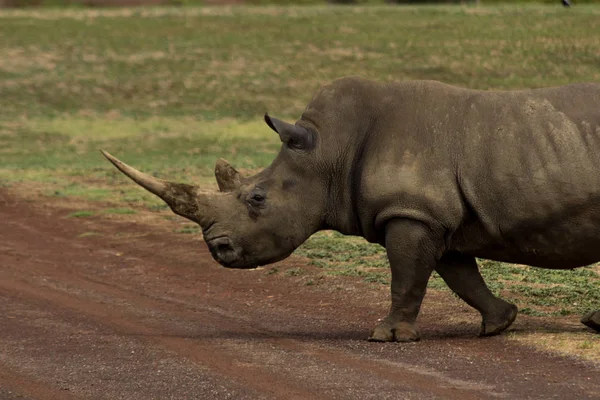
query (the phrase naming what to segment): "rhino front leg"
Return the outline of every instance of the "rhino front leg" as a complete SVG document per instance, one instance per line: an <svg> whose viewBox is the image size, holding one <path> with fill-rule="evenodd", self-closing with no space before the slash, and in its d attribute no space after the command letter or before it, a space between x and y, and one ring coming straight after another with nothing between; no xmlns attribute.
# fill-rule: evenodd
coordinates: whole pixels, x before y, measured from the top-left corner
<svg viewBox="0 0 600 400"><path fill-rule="evenodd" d="M585 315L581 320L582 323L600 333L600 310L596 310L598 311L593 311Z"/></svg>
<svg viewBox="0 0 600 400"><path fill-rule="evenodd" d="M370 341L386 342L391 341L406 342L419 340L419 336L415 328L415 323L426 289L427 283L441 252L440 239L434 235L428 227L422 223L414 220L400 219L391 221L386 225L385 240L386 250L390 262L392 279L391 286L392 303L389 314L382 323L375 327L369 338Z"/></svg>
<svg viewBox="0 0 600 400"><path fill-rule="evenodd" d="M489 336L499 334L511 325L515 319L517 314L517 307L495 296L489 289L485 283L479 271L475 258L470 256L466 256L455 253L448 253L443 256L436 266L436 270L451 289L462 299L468 304L478 310L482 316L482 322L480 336Z"/></svg>

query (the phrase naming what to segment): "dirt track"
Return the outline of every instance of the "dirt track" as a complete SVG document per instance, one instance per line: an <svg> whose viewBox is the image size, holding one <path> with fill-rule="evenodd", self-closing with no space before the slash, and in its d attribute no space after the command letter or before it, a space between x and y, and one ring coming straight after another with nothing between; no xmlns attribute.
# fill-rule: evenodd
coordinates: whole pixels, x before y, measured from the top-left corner
<svg viewBox="0 0 600 400"><path fill-rule="evenodd" d="M475 399L498 398L523 399L600 399L600 366L541 353L502 338L476 339L478 316L449 295L428 294L420 323L423 341L412 345L369 343L364 340L371 326L384 314L387 291L367 290L363 283L350 280L343 286L306 286L283 274L267 274L268 269L249 271L225 270L213 262L204 244L192 235L173 234L172 229L179 221L166 221L163 226L130 223L127 218L111 220L102 217L88 220L66 218L67 210L24 203L0 188L0 399L263 399ZM469 312L471 324L453 323L446 315ZM278 267L284 269L303 260L293 258ZM92 230L102 235L79 236Z"/></svg>

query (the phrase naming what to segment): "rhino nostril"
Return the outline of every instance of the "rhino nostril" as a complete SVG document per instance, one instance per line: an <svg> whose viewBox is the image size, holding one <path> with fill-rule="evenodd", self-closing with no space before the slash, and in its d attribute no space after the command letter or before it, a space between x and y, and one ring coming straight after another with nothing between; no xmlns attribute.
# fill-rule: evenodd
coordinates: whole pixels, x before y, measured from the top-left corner
<svg viewBox="0 0 600 400"><path fill-rule="evenodd" d="M230 243L219 243L221 244L217 244L216 250L221 253L231 251L233 251L233 249Z"/></svg>
<svg viewBox="0 0 600 400"><path fill-rule="evenodd" d="M229 243L229 238L225 236L217 236L219 237L211 238L205 237L205 242L206 240L207 244L214 245L214 246L218 245L222 243Z"/></svg>
<svg viewBox="0 0 600 400"><path fill-rule="evenodd" d="M225 251L232 248L229 238L225 237L220 237L212 240L208 241L209 246L214 249L219 250Z"/></svg>
<svg viewBox="0 0 600 400"><path fill-rule="evenodd" d="M220 237L210 240L207 242L211 251L216 258L221 261L230 262L237 258L237 255L233 246L232 245L230 240L226 237Z"/></svg>

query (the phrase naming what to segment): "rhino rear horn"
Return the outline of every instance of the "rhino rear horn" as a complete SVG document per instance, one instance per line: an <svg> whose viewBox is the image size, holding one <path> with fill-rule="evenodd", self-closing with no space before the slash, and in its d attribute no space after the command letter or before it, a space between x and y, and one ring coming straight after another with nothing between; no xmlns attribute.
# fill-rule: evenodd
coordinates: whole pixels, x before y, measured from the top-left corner
<svg viewBox="0 0 600 400"><path fill-rule="evenodd" d="M205 208L209 200L208 195L199 191L196 186L179 183L175 183L162 180L141 172L133 168L114 157L107 152L101 150L102 154L119 170L135 182L150 192L158 196L168 204L174 213L194 221L199 222L206 210L199 208Z"/></svg>
<svg viewBox="0 0 600 400"><path fill-rule="evenodd" d="M315 137L313 132L302 126L290 124L265 114L264 119L268 126L277 133L278 133L282 142L287 144L290 148L305 150L310 150L314 148L315 142Z"/></svg>
<svg viewBox="0 0 600 400"><path fill-rule="evenodd" d="M217 160L215 168L215 175L220 191L225 192L233 191L240 186L241 177L239 172L233 167L223 158Z"/></svg>

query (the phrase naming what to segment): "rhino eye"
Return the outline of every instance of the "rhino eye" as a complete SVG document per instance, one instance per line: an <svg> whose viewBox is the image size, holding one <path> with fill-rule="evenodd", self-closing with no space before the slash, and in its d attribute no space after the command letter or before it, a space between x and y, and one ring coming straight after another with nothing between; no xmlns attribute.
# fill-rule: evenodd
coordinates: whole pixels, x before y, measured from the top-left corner
<svg viewBox="0 0 600 400"><path fill-rule="evenodd" d="M260 207L264 206L266 199L266 195L260 191L254 191L250 193L249 194L246 201L252 206L256 207Z"/></svg>
<svg viewBox="0 0 600 400"><path fill-rule="evenodd" d="M300 141L292 139L287 142L287 146L291 149L297 150L301 150L303 147L303 145Z"/></svg>

